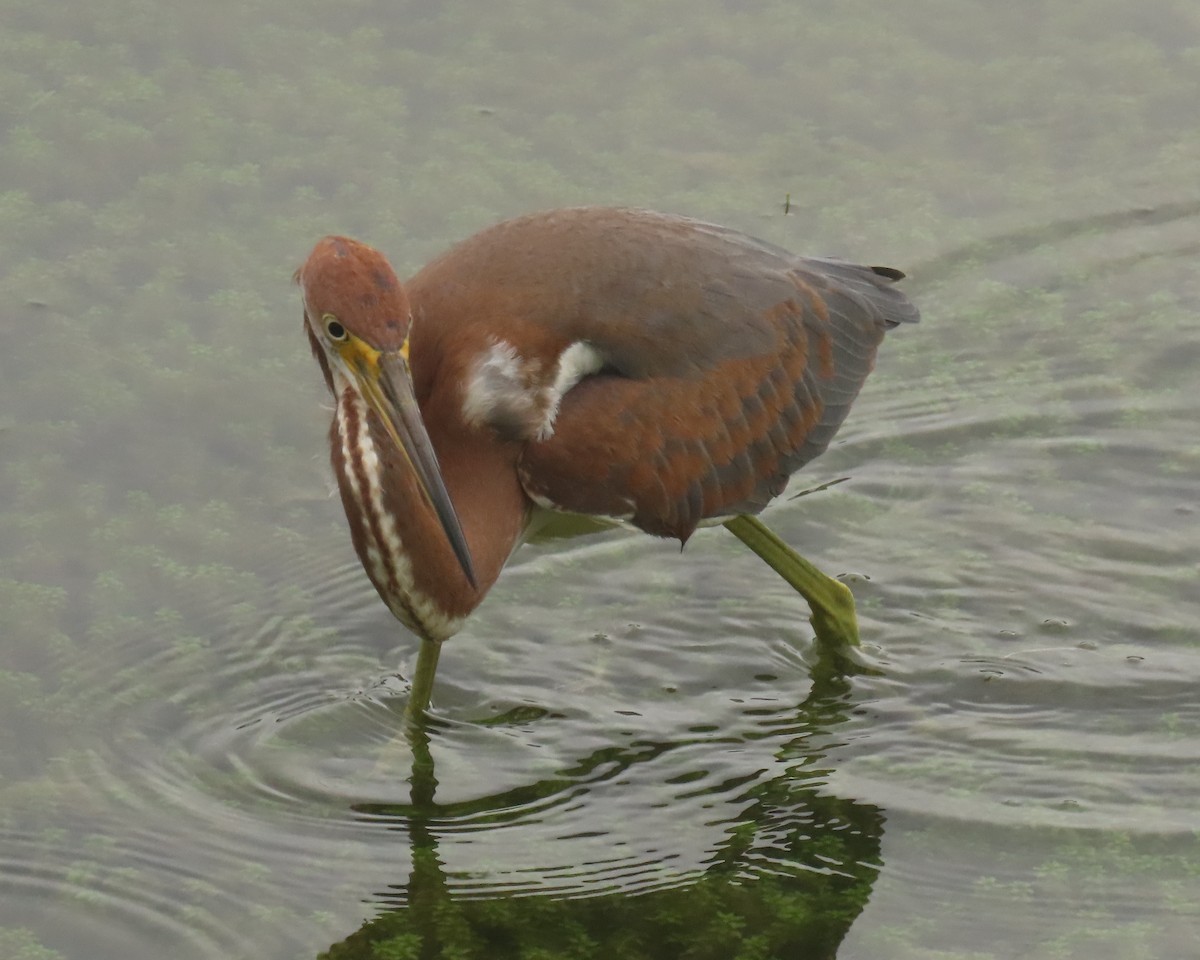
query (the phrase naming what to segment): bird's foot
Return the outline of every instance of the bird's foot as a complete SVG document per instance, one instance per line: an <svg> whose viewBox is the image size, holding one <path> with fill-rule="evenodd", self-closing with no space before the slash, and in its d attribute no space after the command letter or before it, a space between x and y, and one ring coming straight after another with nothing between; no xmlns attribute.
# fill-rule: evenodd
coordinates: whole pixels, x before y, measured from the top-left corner
<svg viewBox="0 0 1200 960"><path fill-rule="evenodd" d="M859 634L853 594L847 585L828 576L796 552L756 517L744 515L728 520L724 525L757 554L805 598L811 610L810 620L821 655L842 663L853 672L875 672L860 654Z"/></svg>

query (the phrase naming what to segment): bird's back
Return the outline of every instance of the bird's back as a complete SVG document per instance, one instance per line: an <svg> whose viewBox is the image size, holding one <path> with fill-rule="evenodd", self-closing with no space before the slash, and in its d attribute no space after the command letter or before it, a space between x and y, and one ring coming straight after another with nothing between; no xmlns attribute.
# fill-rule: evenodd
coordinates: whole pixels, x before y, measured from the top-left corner
<svg viewBox="0 0 1200 960"><path fill-rule="evenodd" d="M571 344L584 343L601 359L597 369L562 396L548 438L527 438L519 463L521 482L533 500L559 510L625 518L651 533L686 539L701 520L757 511L782 490L790 474L826 449L873 365L876 350L887 328L919 319L916 308L892 285L904 275L894 270L799 256L731 229L647 211L605 208L576 208L526 216L494 226L463 242L420 272L407 287L414 306L414 374L418 356L443 357L458 343L482 343L501 336L535 362L529 368L551 367Z"/></svg>

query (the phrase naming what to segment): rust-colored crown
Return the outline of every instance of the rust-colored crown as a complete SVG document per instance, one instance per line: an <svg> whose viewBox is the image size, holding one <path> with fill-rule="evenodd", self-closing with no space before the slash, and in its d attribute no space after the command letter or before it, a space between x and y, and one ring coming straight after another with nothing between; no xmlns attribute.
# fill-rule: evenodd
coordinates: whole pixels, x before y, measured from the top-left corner
<svg viewBox="0 0 1200 960"><path fill-rule="evenodd" d="M330 313L350 331L381 351L399 349L408 334L411 312L407 296L393 269L383 255L368 245L344 236L327 236L318 242L303 265L294 276L301 286L310 315L315 320Z"/></svg>

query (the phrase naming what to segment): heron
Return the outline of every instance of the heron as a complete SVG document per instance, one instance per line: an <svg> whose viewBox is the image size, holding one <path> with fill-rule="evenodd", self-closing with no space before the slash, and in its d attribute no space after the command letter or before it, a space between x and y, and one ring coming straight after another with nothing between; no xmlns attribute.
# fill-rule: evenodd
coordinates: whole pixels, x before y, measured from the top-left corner
<svg viewBox="0 0 1200 960"><path fill-rule="evenodd" d="M405 718L418 723L428 709L441 648L486 596L516 548L552 521L576 517L593 525L623 524L685 544L700 525L723 524L781 575L806 600L818 644L840 650L859 644L853 593L790 548L756 516L786 487L792 474L828 448L871 369L886 330L919 319L918 309L894 286L905 274L893 268L800 256L739 231L690 218L631 208L577 207L529 214L488 227L439 256L403 284L379 250L344 235L321 238L295 276L302 295L305 332L335 404L329 435L331 459L355 551L384 604L421 642Z"/></svg>

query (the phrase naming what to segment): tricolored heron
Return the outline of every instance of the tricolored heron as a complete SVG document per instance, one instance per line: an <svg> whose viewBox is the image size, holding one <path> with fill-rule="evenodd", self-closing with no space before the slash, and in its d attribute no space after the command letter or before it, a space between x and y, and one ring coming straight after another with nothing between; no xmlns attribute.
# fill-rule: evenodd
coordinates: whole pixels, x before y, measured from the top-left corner
<svg viewBox="0 0 1200 960"><path fill-rule="evenodd" d="M621 208L575 208L532 214L487 228L445 253L402 285L381 253L346 236L321 239L295 276L303 292L305 329L336 406L330 433L333 464L356 552L385 604L422 641L407 716L418 719L427 707L441 643L456 632L492 586L512 552L549 514L566 513L626 522L648 533L686 542L701 522L722 522L792 584L808 602L818 642L844 647L858 643L853 598L847 586L819 572L753 516L783 490L791 474L826 449L859 393L886 329L918 319L917 309L892 285L904 275L895 269L800 257L734 230L676 216Z"/></svg>

